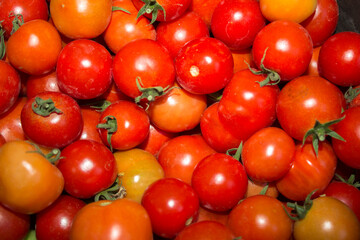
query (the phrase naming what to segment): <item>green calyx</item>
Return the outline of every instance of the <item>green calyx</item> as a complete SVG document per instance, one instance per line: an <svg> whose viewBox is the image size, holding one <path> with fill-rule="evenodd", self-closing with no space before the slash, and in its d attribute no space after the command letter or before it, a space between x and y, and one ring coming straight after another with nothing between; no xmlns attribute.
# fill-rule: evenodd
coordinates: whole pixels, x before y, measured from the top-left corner
<svg viewBox="0 0 360 240"><path fill-rule="evenodd" d="M349 104L360 94L360 87L358 88L352 88L352 86L350 86L348 90L345 92L344 96L346 100L346 103Z"/></svg>
<svg viewBox="0 0 360 240"><path fill-rule="evenodd" d="M215 102L219 102L221 99L223 95L223 90L223 89L216 92L209 94L206 95L211 99L211 100Z"/></svg>
<svg viewBox="0 0 360 240"><path fill-rule="evenodd" d="M283 207L286 213L289 217L291 219L295 221L298 221L304 219L308 211L311 209L313 202L311 199L311 198L313 195L317 190L318 189L314 190L309 194L307 196L304 202L304 205L298 205L297 202L293 203L289 202L287 204L288 207L292 209L291 214Z"/></svg>
<svg viewBox="0 0 360 240"><path fill-rule="evenodd" d="M126 190L122 185L122 183L119 184L119 178L123 177L122 176L120 173L111 187L103 191L102 191L95 195L94 200L96 202L100 200L114 200L124 198L126 195Z"/></svg>
<svg viewBox="0 0 360 240"><path fill-rule="evenodd" d="M317 157L318 155L319 141L323 141L326 139L326 135L342 141L346 140L343 138L337 133L329 128L330 126L339 122L345 118L345 114L344 116L338 119L327 122L323 124L321 124L317 119L314 126L314 127L306 132L303 138L302 146L303 145L304 145L306 141L306 140L310 135L312 138L312 144Z"/></svg>
<svg viewBox="0 0 360 240"><path fill-rule="evenodd" d="M239 148L232 148L227 150L226 153L228 155L239 161L240 161L242 151L243 147L243 143L241 140L241 142L238 147ZM235 154L231 154L234 152L235 152Z"/></svg>
<svg viewBox="0 0 360 240"><path fill-rule="evenodd" d="M22 15L20 14L15 14L12 10L9 15L9 17L14 17L13 21L12 22L12 30L10 34L12 35L14 33L24 24L24 20Z"/></svg>
<svg viewBox="0 0 360 240"><path fill-rule="evenodd" d="M112 7L112 12L117 11L122 11L126 13L131 14L129 11L123 8L115 6Z"/></svg>
<svg viewBox="0 0 360 240"><path fill-rule="evenodd" d="M98 126L96 128L103 129L107 130L107 141L110 147L111 152L113 152L113 148L111 142L111 138L113 134L117 131L117 121L115 117L110 115L108 116L107 116L103 119L107 122L96 125Z"/></svg>
<svg viewBox="0 0 360 240"><path fill-rule="evenodd" d="M357 188L359 188L360 186L360 182L355 182L355 174L351 174L349 178L346 180L338 174L336 172L335 177L337 178L342 182L348 184Z"/></svg>
<svg viewBox="0 0 360 240"><path fill-rule="evenodd" d="M164 17L164 21L166 18L166 12L164 8L154 0L140 0L145 3L144 5L139 11L137 15L137 19L144 14L152 14L152 16L150 24L152 24L156 21L158 14L159 11L163 11Z"/></svg>
<svg viewBox="0 0 360 240"><path fill-rule="evenodd" d="M105 100L99 100L101 101L97 101L90 104L90 108L92 108L96 110L98 112L102 112L113 103L109 102L111 101Z"/></svg>
<svg viewBox="0 0 360 240"><path fill-rule="evenodd" d="M55 107L55 105L51 98L45 100L39 97L35 97L35 99L33 103L32 104L32 110L37 114L41 116L46 117L50 115L52 113L62 114L62 111Z"/></svg>
<svg viewBox="0 0 360 240"><path fill-rule="evenodd" d="M2 60L5 56L6 51L5 44L5 40L4 33L5 35L5 30L3 30L1 23L4 21L0 21L0 60Z"/></svg>
<svg viewBox="0 0 360 240"><path fill-rule="evenodd" d="M265 59L268 48L266 48L264 52L263 56L261 60L260 66L260 70L255 70L250 67L249 63L245 61L245 62L248 66L249 69L253 74L258 75L267 75L267 77L262 81L257 81L261 87L268 85L278 85L276 84L280 83L281 79L280 75L275 71L272 70L265 67L263 63Z"/></svg>
<svg viewBox="0 0 360 240"><path fill-rule="evenodd" d="M38 145L32 142L28 141L26 141L30 144L35 147L36 150L34 151L28 151L28 153L37 153L41 155L45 158L50 162L53 164L54 164L63 157L59 156L61 155L61 153L60 149L56 148L51 150L48 154L44 154L41 150Z"/></svg>

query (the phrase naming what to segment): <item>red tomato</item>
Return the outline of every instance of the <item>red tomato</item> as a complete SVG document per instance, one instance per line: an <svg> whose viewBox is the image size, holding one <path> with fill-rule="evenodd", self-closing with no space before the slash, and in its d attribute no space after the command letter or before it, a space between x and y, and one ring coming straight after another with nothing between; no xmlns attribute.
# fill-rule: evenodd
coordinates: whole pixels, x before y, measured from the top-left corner
<svg viewBox="0 0 360 240"><path fill-rule="evenodd" d="M214 153L201 160L195 167L192 177L192 186L199 198L201 206L214 211L224 212L233 208L244 196L247 189L248 179L244 168L240 162L232 157L223 153Z"/></svg>
<svg viewBox="0 0 360 240"><path fill-rule="evenodd" d="M65 195L61 195L54 203L47 208L37 214L36 215L36 240L46 240L50 239L55 240L65 240L69 239L70 233L71 225L76 214L80 209L86 205L85 202L70 196Z"/></svg>
<svg viewBox="0 0 360 240"><path fill-rule="evenodd" d="M136 83L137 78L140 78L140 85L144 88L154 87L159 86L163 88L173 85L175 78L175 70L173 61L168 52L164 47L155 41L150 39L138 39L127 44L119 51L117 53L113 61L113 69L114 81L121 92L133 98L140 96L141 94Z"/></svg>
<svg viewBox="0 0 360 240"><path fill-rule="evenodd" d="M318 67L318 62L319 54L321 47L322 46L320 46L313 49L313 54L310 62L308 68L304 74L305 75L315 76L319 76Z"/></svg>
<svg viewBox="0 0 360 240"><path fill-rule="evenodd" d="M256 182L249 179L248 182L248 186L247 191L245 195L245 198L256 195L258 195L263 191L266 186L268 187L265 193L265 195L275 198L279 197L279 193L276 187L275 182L268 183L266 182Z"/></svg>
<svg viewBox="0 0 360 240"><path fill-rule="evenodd" d="M296 145L295 153L293 157L293 163L290 169L285 176L276 182L276 186L280 193L290 200L299 201L304 201L308 194L317 189L314 197L322 193L330 182L334 175L337 161L335 154L331 146L328 142L324 141L319 143L319 149L317 158L315 152L311 143L305 143L303 147L301 144Z"/></svg>
<svg viewBox="0 0 360 240"><path fill-rule="evenodd" d="M205 157L216 152L205 141L201 135L183 135L174 138L166 142L159 151L158 160L163 168L165 173L165 177L171 177L180 179L186 183L191 184L191 180L194 169L198 163L200 161Z"/></svg>
<svg viewBox="0 0 360 240"><path fill-rule="evenodd" d="M251 47L254 40L257 34L265 25L266 21L261 12L259 2L256 0L221 0L213 12L211 23L211 30L215 38L219 39L227 45L230 49L237 50L242 50Z"/></svg>
<svg viewBox="0 0 360 240"><path fill-rule="evenodd" d="M138 145L143 142L148 135L150 125L149 118L146 113L144 109L135 104L135 103L123 100L121 100L112 104L107 108L102 113L99 119L99 123L97 127L103 142L112 149L123 150L130 149Z"/></svg>
<svg viewBox="0 0 360 240"><path fill-rule="evenodd" d="M27 137L39 145L46 146L52 148L61 148L67 146L79 136L83 127L83 120L81 114L80 108L76 101L66 94L55 92L43 92L28 100L21 111L21 122L23 130Z"/></svg>
<svg viewBox="0 0 360 240"><path fill-rule="evenodd" d="M173 178L163 178L151 184L145 192L142 199L142 204L150 216L153 232L157 235L166 238L174 238L179 232L185 228L186 224L195 220L199 209L199 201L195 192L189 185L180 180Z"/></svg>
<svg viewBox="0 0 360 240"><path fill-rule="evenodd" d="M257 131L262 128L270 126L276 120L275 108L277 97L279 90L279 86L266 86L260 87L259 81L260 81L265 77L262 75L258 76L253 74L250 70L243 70L234 74L234 75L229 84L225 88L218 107L219 119L228 131L231 131L238 139L245 140Z"/></svg>
<svg viewBox="0 0 360 240"><path fill-rule="evenodd" d="M56 69L58 84L61 91L77 99L90 99L95 98L105 93L110 86L112 79L111 71L112 61L111 55L105 47L93 41L85 39L81 39L70 42L63 48L59 56Z"/></svg>
<svg viewBox="0 0 360 240"><path fill-rule="evenodd" d="M92 140L101 143L103 143L98 131L97 127L96 127L98 123L100 115L100 113L93 109L82 107L81 108L81 112L84 124L83 123L83 128L80 135L79 139L84 140Z"/></svg>
<svg viewBox="0 0 360 240"><path fill-rule="evenodd" d="M42 75L30 75L26 82L26 94L28 98L31 98L42 92L48 91L53 92L60 92L59 85L58 87L58 82L55 69L54 70L50 72Z"/></svg>
<svg viewBox="0 0 360 240"><path fill-rule="evenodd" d="M220 223L213 221L201 221L203 222L198 222L190 225L188 226L184 229L176 236L175 240L220 240L218 239L225 240L233 240L234 238L233 234L231 232L227 227Z"/></svg>
<svg viewBox="0 0 360 240"><path fill-rule="evenodd" d="M5 138L6 142L14 140L24 140L26 139L22 126L20 117L23 107L26 103L28 99L24 97L20 97L11 108L7 112L0 116L0 134Z"/></svg>
<svg viewBox="0 0 360 240"><path fill-rule="evenodd" d="M310 62L312 54L313 47L311 38L307 31L299 24L291 21L277 20L265 26L257 35L254 41L252 50L254 61L258 68L261 68L261 63L263 63L264 67L278 73L282 81L288 81L303 74L306 70ZM262 60L265 54L265 58L262 62Z"/></svg>
<svg viewBox="0 0 360 240"><path fill-rule="evenodd" d="M255 62L254 64L252 55L251 51L251 48L247 48L249 49L239 50L232 50L231 52L233 57L234 63L234 73L235 73L241 70L248 69L250 64L250 67L255 67Z"/></svg>
<svg viewBox="0 0 360 240"><path fill-rule="evenodd" d="M229 215L228 226L235 236L243 238L247 240L255 240L259 239L268 240L290 239L292 232L292 222L285 212L280 201L275 198L263 195L258 195L249 197L240 202L236 207L232 209Z"/></svg>
<svg viewBox="0 0 360 240"><path fill-rule="evenodd" d="M230 212L218 212L212 211L208 209L204 208L200 206L199 211L198 217L197 218L197 222L206 221L214 221L222 224L225 225L227 224L228 217L228 213Z"/></svg>
<svg viewBox="0 0 360 240"><path fill-rule="evenodd" d="M252 180L262 182L272 182L281 178L289 171L292 163L295 150L295 145L294 141L286 132L279 128L273 127L268 127L260 130L251 136L245 143L242 150L242 160L247 174Z"/></svg>
<svg viewBox="0 0 360 240"><path fill-rule="evenodd" d="M158 42L167 48L172 58L176 57L180 49L188 42L194 39L209 36L209 30L206 25L204 21L194 12L187 12L176 20L168 22L161 22L157 25L156 30L156 41Z"/></svg>
<svg viewBox="0 0 360 240"><path fill-rule="evenodd" d="M0 204L0 231L1 239L6 240L23 240L28 232L30 228L30 215L25 214L17 213L7 208Z"/></svg>
<svg viewBox="0 0 360 240"><path fill-rule="evenodd" d="M89 140L78 140L64 148L61 153L62 158L58 161L57 166L64 176L65 183L64 190L74 197L86 199L93 196L101 191L106 189L112 185L116 179L117 173L116 161L112 153L103 144Z"/></svg>
<svg viewBox="0 0 360 240"><path fill-rule="evenodd" d="M232 77L234 64L230 50L221 41L214 38L206 37L194 39L181 48L175 60L175 65L178 83L186 90L195 94L206 94L213 93L225 87Z"/></svg>
<svg viewBox="0 0 360 240"><path fill-rule="evenodd" d="M97 240L101 239L124 240L153 240L151 223L147 212L141 205L131 200L125 199L119 199L114 201L110 201L104 200L90 203L81 209L76 215L71 228L70 235L70 239L83 240Z"/></svg>
<svg viewBox="0 0 360 240"><path fill-rule="evenodd" d="M320 76L322 76L333 83L342 86L355 86L360 84L360 34L355 32L340 32L328 38L322 46L319 55L318 65Z"/></svg>
<svg viewBox="0 0 360 240"><path fill-rule="evenodd" d="M213 12L217 5L221 0L193 0L191 3L189 10L194 12L198 14L204 21L208 27L209 28L210 28L211 20Z"/></svg>
<svg viewBox="0 0 360 240"><path fill-rule="evenodd" d="M4 61L0 60L0 69L1 73L0 78L0 87L1 91L0 102L0 115L4 114L6 112L13 106L18 98L20 91L21 85L20 78L18 74L14 68L8 63Z"/></svg>

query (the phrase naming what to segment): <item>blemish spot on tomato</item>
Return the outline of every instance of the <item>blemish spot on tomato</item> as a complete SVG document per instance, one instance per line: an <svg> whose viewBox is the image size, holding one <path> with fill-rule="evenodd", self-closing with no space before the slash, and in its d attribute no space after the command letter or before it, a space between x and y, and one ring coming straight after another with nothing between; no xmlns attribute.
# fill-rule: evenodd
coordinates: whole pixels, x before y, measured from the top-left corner
<svg viewBox="0 0 360 240"><path fill-rule="evenodd" d="M190 72L191 76L196 77L199 75L199 68L196 66L191 66L190 68Z"/></svg>

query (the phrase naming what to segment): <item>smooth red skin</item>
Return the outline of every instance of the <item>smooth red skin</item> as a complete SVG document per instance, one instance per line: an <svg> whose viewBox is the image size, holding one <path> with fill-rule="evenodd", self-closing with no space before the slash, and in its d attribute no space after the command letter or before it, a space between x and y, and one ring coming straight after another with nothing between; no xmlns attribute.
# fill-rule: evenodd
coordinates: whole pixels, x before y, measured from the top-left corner
<svg viewBox="0 0 360 240"><path fill-rule="evenodd" d="M256 0L221 0L213 12L211 23L211 32L213 33L214 37L220 40L233 50L241 50L250 48L257 34L265 25L266 21L261 12L259 2Z"/></svg>
<svg viewBox="0 0 360 240"><path fill-rule="evenodd" d="M199 209L199 201L197 195L190 185L180 180L173 178L163 178L150 185L144 193L141 203L148 213L151 220L153 232L157 235L166 238L172 238L186 227L186 222L190 219L195 220Z"/></svg>
<svg viewBox="0 0 360 240"><path fill-rule="evenodd" d="M106 100L112 103L120 100L124 100L133 101L132 98L129 97L123 93L119 90L113 80L111 84L111 85L107 91L97 99L101 99Z"/></svg>
<svg viewBox="0 0 360 240"><path fill-rule="evenodd" d="M340 86L355 86L360 84L360 34L355 32L341 32L335 34L327 39L322 46L319 54L318 67L320 75L330 81Z"/></svg>
<svg viewBox="0 0 360 240"><path fill-rule="evenodd" d="M293 160L293 155L295 151L295 142L286 132L279 128L273 127L268 127L260 130L251 136L244 144L242 152L242 160L247 174L252 180L260 182L272 182L281 178L289 171Z"/></svg>
<svg viewBox="0 0 360 240"><path fill-rule="evenodd" d="M345 108L345 101L342 92L335 85L323 78L315 76L302 76L291 81L282 88L278 97L276 108L277 118L282 128L286 132L292 137L300 141L302 141L306 132L312 128L313 128L317 119L320 123L325 123L337 119L341 117L342 108Z"/></svg>
<svg viewBox="0 0 360 240"><path fill-rule="evenodd" d="M304 74L305 75L316 76L320 76L318 70L318 62L319 54L321 47L322 46L320 46L313 49L313 54L310 62L308 68Z"/></svg>
<svg viewBox="0 0 360 240"><path fill-rule="evenodd" d="M277 85L260 87L259 83L256 81L261 81L266 77L263 75L255 75L249 70L243 70L234 74L234 75L229 84L225 87L222 98L219 103L218 112L220 121L224 125L226 129L234 134L234 136L242 140L246 140L259 129L270 126L276 120L276 114L275 109L277 97L279 92L279 88Z"/></svg>
<svg viewBox="0 0 360 240"><path fill-rule="evenodd" d="M20 118L21 112L23 107L27 101L27 98L23 97L19 97L18 99L9 111L0 116L0 134L5 138L6 142L16 140L24 140L26 139L22 126Z"/></svg>
<svg viewBox="0 0 360 240"><path fill-rule="evenodd" d="M46 74L37 76L38 75L30 75L26 82L26 94L28 98L31 98L35 96L40 93L48 91L53 92L60 92L60 90L58 86L58 83L55 70L52 71Z"/></svg>
<svg viewBox="0 0 360 240"><path fill-rule="evenodd" d="M156 21L171 21L179 17L185 13L185 12L189 7L192 1L193 0L156 0L157 3L163 7L166 13L164 17L164 11L158 11L158 15L157 16ZM142 8L144 4L145 3L141 0L132 0L132 1L134 5L138 10ZM152 19L152 14L144 14L144 16L148 18L148 19Z"/></svg>
<svg viewBox="0 0 360 240"><path fill-rule="evenodd" d="M176 136L178 134L164 131L150 124L149 133L145 140L139 145L137 147L144 150L149 152L155 156L157 156L159 151L164 143L165 143Z"/></svg>
<svg viewBox="0 0 360 240"><path fill-rule="evenodd" d="M98 43L87 39L78 39L80 40L75 40L66 45L59 54L56 71L58 80L58 84L61 91L77 99L91 99L104 94L111 84L112 78L111 72L112 62L111 56L107 49Z"/></svg>
<svg viewBox="0 0 360 240"><path fill-rule="evenodd" d="M30 228L30 215L13 212L13 211L7 208L0 204L0 235L2 240L23 240L28 232Z"/></svg>
<svg viewBox="0 0 360 240"><path fill-rule="evenodd" d="M175 58L181 48L188 42L197 38L205 37L209 37L209 30L206 25L204 21L194 12L187 12L176 20L164 22L159 23L156 28L156 41L158 42L167 48L172 58Z"/></svg>
<svg viewBox="0 0 360 240"><path fill-rule="evenodd" d="M222 224L215 221L201 221L203 222L199 222L189 225L176 236L175 240L195 240L193 239L202 240L233 240L234 238L233 234L231 232L227 227Z"/></svg>
<svg viewBox="0 0 360 240"><path fill-rule="evenodd" d="M317 0L317 3L315 11L312 15L302 22L301 25L307 30L311 37L314 47L320 46L333 34L336 28L339 16L339 8L336 0Z"/></svg>
<svg viewBox="0 0 360 240"><path fill-rule="evenodd" d="M218 212L228 211L238 204L238 203L244 196L247 190L248 180L244 167L239 161L228 155L223 153L214 153L200 161L195 168L192 177L192 186L199 198L201 206L208 209Z"/></svg>
<svg viewBox="0 0 360 240"><path fill-rule="evenodd" d="M225 87L230 80L233 74L234 63L232 55L227 46L219 40L209 37L204 37L202 38L194 39L181 48L175 60L175 66L178 83L186 90L195 94L206 94L213 93Z"/></svg>
<svg viewBox="0 0 360 240"><path fill-rule="evenodd" d="M8 63L4 61L0 60L0 87L1 91L0 100L0 115L3 114L9 110L15 103L18 98L20 91L21 85L21 81L19 76L16 70Z"/></svg>
<svg viewBox="0 0 360 240"><path fill-rule="evenodd" d="M83 122L84 122L82 131L80 136L79 139L84 140L92 140L97 142L103 144L103 142L99 134L97 127L96 127L98 123L101 113L93 109L84 107L81 107L81 113L83 118Z"/></svg>
<svg viewBox="0 0 360 240"><path fill-rule="evenodd" d="M71 225L76 214L80 209L87 204L83 201L68 195L61 195L54 203L47 208L40 212L36 214L36 240L46 240L50 239L55 240L68 240L70 236Z"/></svg>
<svg viewBox="0 0 360 240"><path fill-rule="evenodd" d="M162 147L159 152L158 156L158 160L160 164L164 169L165 177L170 177L177 178L191 185L191 180L193 173L194 169L198 163L205 157L216 152L206 142L201 135L183 135L174 138L166 142Z"/></svg>
<svg viewBox="0 0 360 240"><path fill-rule="evenodd" d="M356 106L348 109L343 112L342 116L346 115L344 120L335 125L334 131L336 132L346 140L344 141L339 140L332 138L332 145L337 156L342 162L351 167L356 169L360 169L360 156L359 152L360 146L360 106Z"/></svg>
<svg viewBox="0 0 360 240"><path fill-rule="evenodd" d="M360 221L360 190L357 188L349 184L342 182L332 181L325 190L324 193L327 197L328 196L336 198L344 203L352 209L356 215L359 221Z"/></svg>
<svg viewBox="0 0 360 240"><path fill-rule="evenodd" d="M116 118L117 122L117 131L112 135L111 139L111 143L113 148L119 150L125 150L130 149L138 145L144 141L148 135L149 131L150 123L149 118L146 113L144 109L135 104L135 103L123 100L121 100L114 103L104 110L100 116L98 124L107 122L103 119L107 116L112 116ZM107 130L105 129L98 128L99 133L102 140L105 145L109 146L107 139Z"/></svg>
<svg viewBox="0 0 360 240"><path fill-rule="evenodd" d="M265 26L257 35L253 43L252 53L254 61L257 67L260 68L261 60L263 58L265 50L268 48L263 64L267 68L277 72L279 74L282 81L288 81L303 74L306 70L310 62L312 56L313 46L311 38L306 29L299 24L291 21L277 20Z"/></svg>
<svg viewBox="0 0 360 240"><path fill-rule="evenodd" d="M292 222L285 212L282 203L275 198L264 195L254 195L256 196L249 197L245 199L232 209L229 215L228 226L235 236L240 236L245 239L250 240L262 239L269 240L290 239L292 234Z"/></svg>
<svg viewBox="0 0 360 240"><path fill-rule="evenodd" d="M313 149L312 143L305 143L303 147L299 144L297 144L293 158L293 163L290 169L285 176L276 182L276 186L280 193L287 198L294 201L304 201L308 194L317 189L313 196L316 197L323 192L334 176L337 160L336 156L331 146L328 142L324 141L319 143L318 157L317 158Z"/></svg>
<svg viewBox="0 0 360 240"><path fill-rule="evenodd" d="M62 158L58 161L57 166L62 173L65 183L64 190L74 197L84 199L92 197L97 193L111 186L115 180L117 175L117 170L115 158L111 152L107 147L100 143L89 140L78 140L63 149L61 154Z"/></svg>
<svg viewBox="0 0 360 240"><path fill-rule="evenodd" d="M228 150L232 148L237 148L241 142L241 139L235 137L222 123L219 119L218 108L219 102L215 102L215 103L209 106L203 113L200 122L201 133L206 142L215 150L218 152L224 153Z"/></svg>
<svg viewBox="0 0 360 240"><path fill-rule="evenodd" d="M1 24L4 31L5 29L5 39L9 38L13 26L12 22L15 17L9 17L9 13L13 12L16 14L21 14L25 23L31 20L38 19L48 20L48 6L45 0L35 0L31 1L25 0L12 0L10 1L2 1L0 7L0 20L4 20Z"/></svg>
<svg viewBox="0 0 360 240"><path fill-rule="evenodd" d="M28 99L21 112L21 122L24 133L31 140L40 145L52 148L61 148L67 146L72 142L80 135L83 125L83 120L81 115L80 108L76 101L72 98L65 94L56 92L44 92L35 96L45 100L50 98L54 103L56 108L60 109L62 111L61 115L55 112L46 117L36 114L32 109L32 105L35 100L35 97Z"/></svg>
<svg viewBox="0 0 360 240"><path fill-rule="evenodd" d="M134 98L141 95L136 84L136 78L141 77L142 86L145 88L159 86L165 88L173 85L175 78L175 70L173 61L167 49L156 41L149 39L138 39L140 40L135 40L127 44L118 52L113 60L113 72L114 80L119 90L128 96Z"/></svg>

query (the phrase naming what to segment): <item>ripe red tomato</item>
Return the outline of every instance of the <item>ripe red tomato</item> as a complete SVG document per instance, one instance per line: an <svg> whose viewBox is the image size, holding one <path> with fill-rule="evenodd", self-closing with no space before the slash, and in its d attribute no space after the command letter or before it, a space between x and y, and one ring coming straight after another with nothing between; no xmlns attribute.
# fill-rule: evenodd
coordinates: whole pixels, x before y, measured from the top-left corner
<svg viewBox="0 0 360 240"><path fill-rule="evenodd" d="M214 153L202 159L195 167L192 177L192 186L199 198L201 206L214 211L221 212L227 211L233 208L245 195L247 189L248 179L244 167L239 161L228 155L223 153Z"/></svg>
<svg viewBox="0 0 360 240"><path fill-rule="evenodd" d="M318 70L318 62L319 54L321 47L322 46L320 46L313 49L313 54L310 62L308 68L304 74L305 75L316 76L320 76Z"/></svg>
<svg viewBox="0 0 360 240"><path fill-rule="evenodd" d="M191 3L189 10L194 12L198 14L204 21L208 27L209 28L210 28L211 20L213 12L217 5L221 0L193 0Z"/></svg>
<svg viewBox="0 0 360 240"><path fill-rule="evenodd" d="M201 221L203 222L198 222L190 225L188 226L184 229L176 236L175 240L193 240L197 239L200 240L204 239L209 240L233 240L234 238L233 234L231 232L227 227L222 224L215 221Z"/></svg>
<svg viewBox="0 0 360 240"><path fill-rule="evenodd" d="M74 99L65 94L57 92L43 92L30 99L28 99L21 112L21 122L23 130L27 137L39 145L46 146L52 148L61 148L68 145L80 136L83 125L83 120L81 114L80 107Z"/></svg>
<svg viewBox="0 0 360 240"><path fill-rule="evenodd" d="M191 41L181 48L175 60L175 65L178 83L186 90L195 94L206 94L213 93L225 87L232 77L234 64L230 50L221 41L214 38L206 37L202 37Z"/></svg>
<svg viewBox="0 0 360 240"><path fill-rule="evenodd" d="M0 115L1 115L8 111L14 105L18 98L20 91L21 85L20 78L18 74L14 68L8 63L4 61L0 60L0 73L1 71L0 80L0 87L1 91L0 102Z"/></svg>
<svg viewBox="0 0 360 240"><path fill-rule="evenodd" d="M79 139L84 140L92 140L101 143L103 143L98 131L97 126L99 119L101 113L100 113L93 109L84 107L81 107L81 112L83 120L83 127Z"/></svg>
<svg viewBox="0 0 360 240"><path fill-rule="evenodd" d="M55 69L54 70L50 72L42 75L30 75L26 81L26 97L31 98L42 92L48 91L53 92L60 92L59 85L58 87L58 82Z"/></svg>
<svg viewBox="0 0 360 240"><path fill-rule="evenodd" d="M30 215L26 214L17 213L5 207L1 204L0 205L0 231L1 239L6 240L23 240L30 228Z"/></svg>
<svg viewBox="0 0 360 240"><path fill-rule="evenodd" d="M199 207L199 201L195 192L190 185L180 180L173 178L164 178L159 180L158 180L149 186L145 192L142 199L142 204L148 213L151 220L152 228L153 232L157 235L166 238L174 238L179 232L185 228L186 224L190 223L196 219Z"/></svg>
<svg viewBox="0 0 360 240"><path fill-rule="evenodd" d="M211 31L215 37L225 43L230 49L237 50L242 50L251 47L256 35L265 25L266 21L261 12L259 2L256 0L222 0L216 7L213 13L211 21Z"/></svg>

